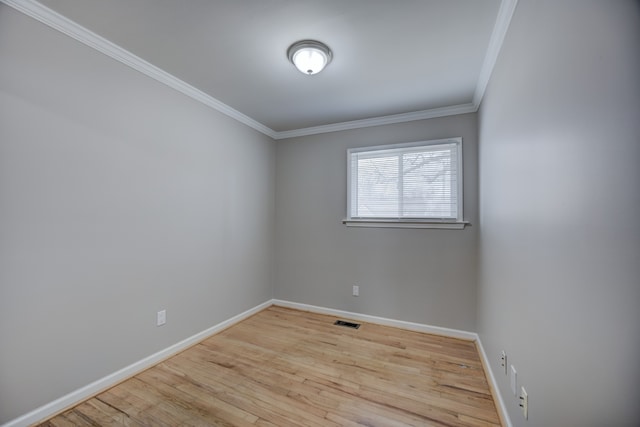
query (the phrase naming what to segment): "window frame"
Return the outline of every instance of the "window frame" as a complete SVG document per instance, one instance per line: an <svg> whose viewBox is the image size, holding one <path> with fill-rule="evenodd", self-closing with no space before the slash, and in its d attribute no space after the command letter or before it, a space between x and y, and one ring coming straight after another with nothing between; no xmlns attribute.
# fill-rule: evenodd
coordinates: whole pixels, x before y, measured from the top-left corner
<svg viewBox="0 0 640 427"><path fill-rule="evenodd" d="M346 218L342 221L346 226L355 227L405 228L430 228L453 229L462 229L469 223L464 220L463 200L464 194L463 167L464 163L462 137L452 137L442 139L418 141L414 142L353 148L347 149L347 191ZM456 218L394 218L356 217L351 217L352 187L352 154L366 152L379 153L388 150L409 149L419 147L424 147L445 144L456 144L458 162L457 169L457 209Z"/></svg>

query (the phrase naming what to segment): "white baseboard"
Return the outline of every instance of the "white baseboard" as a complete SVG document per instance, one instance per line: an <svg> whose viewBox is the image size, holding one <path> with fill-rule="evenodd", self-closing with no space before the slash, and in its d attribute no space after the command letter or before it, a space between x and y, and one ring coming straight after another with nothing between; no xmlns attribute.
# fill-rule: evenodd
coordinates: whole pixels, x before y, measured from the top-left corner
<svg viewBox="0 0 640 427"><path fill-rule="evenodd" d="M25 427L41 421L77 404L152 366L217 333L239 322L272 305L272 299L261 304L194 335L128 366L68 394L36 409L5 424L1 427Z"/></svg>
<svg viewBox="0 0 640 427"><path fill-rule="evenodd" d="M479 337L476 333L460 330L410 322L328 308L282 300L272 299L192 336L96 381L72 392L54 401L40 407L1 426L2 427L26 427L41 421L77 404L154 365L215 334L239 322L272 305L346 318L415 331L473 341L476 343L497 407L498 412L505 427L512 427L504 402L499 392L494 374L490 368L490 364Z"/></svg>
<svg viewBox="0 0 640 427"><path fill-rule="evenodd" d="M495 402L497 406L497 410L499 414L501 421L505 427L513 427L507 411L505 403L499 391L496 379L491 368L490 360L487 356L479 336L477 336L476 342L476 346L479 352L480 357L483 364L483 367L490 385L492 394Z"/></svg>
<svg viewBox="0 0 640 427"><path fill-rule="evenodd" d="M498 388L497 383L490 364L479 337L477 333L460 330L403 321L362 314L316 306L283 300L274 299L272 301L273 305L340 317L400 328L420 332L462 339L475 342L478 349L482 364L487 376L491 390L501 421L505 427L512 427L510 419L506 410L506 407Z"/></svg>
<svg viewBox="0 0 640 427"><path fill-rule="evenodd" d="M388 326L396 327L409 330L473 341L477 340L477 334L471 332L410 322L351 312L310 305L288 301L274 299L273 304L279 306L317 313L330 315L368 322Z"/></svg>

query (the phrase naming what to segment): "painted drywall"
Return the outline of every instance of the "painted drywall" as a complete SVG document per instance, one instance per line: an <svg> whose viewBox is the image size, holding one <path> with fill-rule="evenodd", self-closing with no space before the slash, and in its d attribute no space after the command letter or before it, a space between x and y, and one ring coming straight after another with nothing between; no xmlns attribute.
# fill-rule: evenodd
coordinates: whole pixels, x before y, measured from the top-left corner
<svg viewBox="0 0 640 427"><path fill-rule="evenodd" d="M640 339L640 107L640 3L636 1L520 0L480 109L479 134L480 223L478 312L480 337L493 363L493 370L515 426L637 426L639 422ZM517 370L519 386L524 384L529 396L529 419L525 421L509 388L508 377L499 371L497 354L503 349Z"/></svg>
<svg viewBox="0 0 640 427"><path fill-rule="evenodd" d="M276 203L276 276L273 287L276 298L307 304L408 321L471 331L475 330L476 284L477 181L476 114L455 116L282 140L277 142ZM344 226L342 222L346 213L346 150L350 148L445 138L458 136L463 137L464 175L464 217L471 222L471 226L461 230L358 228ZM352 285L360 286L360 297L352 297Z"/></svg>
<svg viewBox="0 0 640 427"><path fill-rule="evenodd" d="M0 420L1 424L192 335L272 298L275 160L274 141L45 26L0 3L0 255ZM156 310L167 309L167 325L155 327Z"/></svg>

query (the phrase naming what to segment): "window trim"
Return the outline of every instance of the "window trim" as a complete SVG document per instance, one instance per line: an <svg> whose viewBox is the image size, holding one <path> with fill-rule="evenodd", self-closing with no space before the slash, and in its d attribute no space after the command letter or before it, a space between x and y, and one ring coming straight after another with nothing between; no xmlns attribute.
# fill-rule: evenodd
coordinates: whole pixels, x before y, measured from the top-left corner
<svg viewBox="0 0 640 427"><path fill-rule="evenodd" d="M360 147L347 149L347 191L346 218L342 221L346 226L353 227L403 228L428 228L451 229L462 229L470 223L464 220L463 200L464 196L463 189L463 163L464 165L462 137L453 137L443 139L419 141L407 143L381 145L377 146ZM455 219L443 218L355 218L351 217L352 173L351 168L352 154L361 152L374 151L380 152L386 150L394 150L415 147L456 143L458 160L457 177L457 214Z"/></svg>

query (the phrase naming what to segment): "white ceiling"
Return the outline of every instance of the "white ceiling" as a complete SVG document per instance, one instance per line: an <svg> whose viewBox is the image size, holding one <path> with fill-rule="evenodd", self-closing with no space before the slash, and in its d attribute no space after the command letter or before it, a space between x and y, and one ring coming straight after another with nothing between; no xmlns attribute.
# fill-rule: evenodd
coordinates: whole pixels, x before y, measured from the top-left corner
<svg viewBox="0 0 640 427"><path fill-rule="evenodd" d="M476 110L512 12L507 10L514 0L482 0L99 0L39 0L41 4L72 21L62 23L67 27L78 24L125 50L124 54L141 59L195 88L211 99L209 104L256 122L256 128L272 136L295 134L295 130L313 127L328 128L337 123L385 117L387 122L427 117L441 111L460 112ZM320 40L330 46L334 55L332 63L319 75L307 76L297 71L287 60L286 49L294 42L308 38ZM2 0L15 7L15 3L39 4L30 0ZM380 123L375 119L363 123Z"/></svg>

